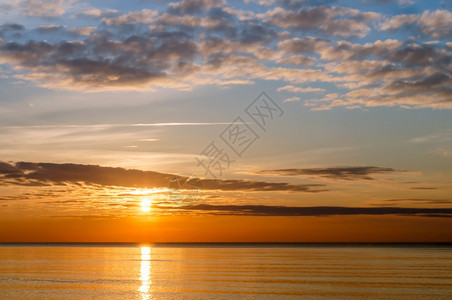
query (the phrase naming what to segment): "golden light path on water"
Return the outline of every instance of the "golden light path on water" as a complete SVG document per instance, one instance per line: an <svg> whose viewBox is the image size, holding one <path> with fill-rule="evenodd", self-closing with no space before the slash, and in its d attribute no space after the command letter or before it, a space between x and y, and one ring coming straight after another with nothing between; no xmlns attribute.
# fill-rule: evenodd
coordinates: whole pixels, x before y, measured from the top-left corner
<svg viewBox="0 0 452 300"><path fill-rule="evenodd" d="M151 299L151 295L150 290L152 282L151 279L151 260L150 262L151 256L151 251L150 247L141 247L141 262L140 275L141 285L138 290L141 294L141 299L146 300Z"/></svg>

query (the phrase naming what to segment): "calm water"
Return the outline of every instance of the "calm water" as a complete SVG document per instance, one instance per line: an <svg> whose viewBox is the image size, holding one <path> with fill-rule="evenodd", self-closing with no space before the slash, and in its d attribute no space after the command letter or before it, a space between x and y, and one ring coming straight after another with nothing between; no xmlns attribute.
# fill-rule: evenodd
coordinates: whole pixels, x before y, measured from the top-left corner
<svg viewBox="0 0 452 300"><path fill-rule="evenodd" d="M0 299L213 299L241 298L254 299L272 298L291 299L299 298L308 299L361 299L365 298L380 299L452 299L452 247L419 247L415 248L379 247L217 247L185 246L175 247L48 246L0 246Z"/></svg>

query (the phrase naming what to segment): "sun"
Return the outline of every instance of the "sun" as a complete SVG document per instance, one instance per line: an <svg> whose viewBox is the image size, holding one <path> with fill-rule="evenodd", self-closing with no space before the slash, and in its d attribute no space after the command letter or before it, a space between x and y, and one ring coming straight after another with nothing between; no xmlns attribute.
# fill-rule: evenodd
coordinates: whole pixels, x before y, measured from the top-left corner
<svg viewBox="0 0 452 300"><path fill-rule="evenodd" d="M142 198L141 206L141 210L144 212L149 212L151 209L151 205L152 203L150 199L146 197L144 198Z"/></svg>

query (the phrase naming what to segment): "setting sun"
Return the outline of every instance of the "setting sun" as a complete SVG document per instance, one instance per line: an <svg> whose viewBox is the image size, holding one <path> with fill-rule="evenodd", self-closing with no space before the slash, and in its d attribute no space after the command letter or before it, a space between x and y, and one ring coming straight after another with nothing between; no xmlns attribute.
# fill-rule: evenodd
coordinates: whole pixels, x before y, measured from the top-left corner
<svg viewBox="0 0 452 300"><path fill-rule="evenodd" d="M151 209L151 203L152 203L150 199L148 198L143 198L141 204L141 210L144 212L149 212Z"/></svg>

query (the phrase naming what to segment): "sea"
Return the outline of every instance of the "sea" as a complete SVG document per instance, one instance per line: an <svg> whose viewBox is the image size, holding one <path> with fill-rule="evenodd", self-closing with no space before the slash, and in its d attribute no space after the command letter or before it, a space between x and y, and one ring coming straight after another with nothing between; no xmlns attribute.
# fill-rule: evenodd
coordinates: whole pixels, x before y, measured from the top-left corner
<svg viewBox="0 0 452 300"><path fill-rule="evenodd" d="M409 245L387 244L196 244L0 244L0 299L452 299L452 245L413 244Z"/></svg>

